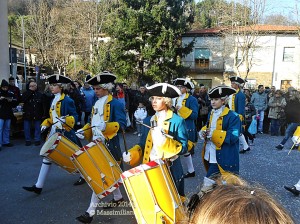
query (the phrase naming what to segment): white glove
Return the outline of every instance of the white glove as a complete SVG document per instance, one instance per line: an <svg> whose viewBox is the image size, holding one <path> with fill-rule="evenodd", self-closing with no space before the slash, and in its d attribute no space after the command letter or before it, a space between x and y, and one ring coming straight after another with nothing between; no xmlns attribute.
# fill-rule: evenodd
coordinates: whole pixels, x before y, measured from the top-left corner
<svg viewBox="0 0 300 224"><path fill-rule="evenodd" d="M129 163L131 160L131 156L130 152L126 153L127 152L123 152L123 156L122 154L123 160L124 162Z"/></svg>
<svg viewBox="0 0 300 224"><path fill-rule="evenodd" d="M200 139L203 140L205 139L204 133L206 132L201 130L200 130L198 134L199 134Z"/></svg>
<svg viewBox="0 0 300 224"><path fill-rule="evenodd" d="M84 137L83 133L84 133L83 129L78 129L76 133L75 133L78 138L80 139L84 139Z"/></svg>
<svg viewBox="0 0 300 224"><path fill-rule="evenodd" d="M163 133L163 131L161 127L154 127L151 131L152 138L154 146L155 145L160 146L164 144L166 140L166 136Z"/></svg>
<svg viewBox="0 0 300 224"><path fill-rule="evenodd" d="M294 136L293 135L292 140L294 144L299 144L300 142L300 137L298 136Z"/></svg>
<svg viewBox="0 0 300 224"><path fill-rule="evenodd" d="M46 126L41 126L41 132L43 132L49 127Z"/></svg>
<svg viewBox="0 0 300 224"><path fill-rule="evenodd" d="M99 125L96 127L99 128L100 131L105 131L106 127L106 123L103 121L101 121Z"/></svg>

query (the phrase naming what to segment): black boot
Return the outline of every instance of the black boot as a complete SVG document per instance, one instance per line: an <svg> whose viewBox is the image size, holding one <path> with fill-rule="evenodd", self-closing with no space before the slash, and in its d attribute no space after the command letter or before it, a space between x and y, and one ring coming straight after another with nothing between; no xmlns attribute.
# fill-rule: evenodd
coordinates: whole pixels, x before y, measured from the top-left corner
<svg viewBox="0 0 300 224"><path fill-rule="evenodd" d="M37 194L41 194L42 190L42 188L38 188L34 185L31 187L23 187L23 189L27 191L36 193Z"/></svg>
<svg viewBox="0 0 300 224"><path fill-rule="evenodd" d="M76 221L77 220L83 223L91 223L93 219L94 218L90 216L88 212L85 212L84 214L78 217L76 217Z"/></svg>
<svg viewBox="0 0 300 224"><path fill-rule="evenodd" d="M81 185L85 183L86 183L85 178L84 180L81 176L79 179L80 180L78 180L72 185L76 186Z"/></svg>

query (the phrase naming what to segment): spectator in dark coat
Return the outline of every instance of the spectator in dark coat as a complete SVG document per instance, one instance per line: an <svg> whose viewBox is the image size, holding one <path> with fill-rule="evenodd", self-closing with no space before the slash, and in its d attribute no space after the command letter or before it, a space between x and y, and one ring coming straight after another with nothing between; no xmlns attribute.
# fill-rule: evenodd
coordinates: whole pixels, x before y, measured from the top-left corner
<svg viewBox="0 0 300 224"><path fill-rule="evenodd" d="M18 102L20 102L21 98L20 89L16 86L15 85L15 79L12 77L9 78L9 83L8 90L14 94L17 101Z"/></svg>
<svg viewBox="0 0 300 224"><path fill-rule="evenodd" d="M10 132L11 120L14 116L12 108L16 107L18 103L14 94L8 90L9 85L7 81L3 79L1 83L0 98L0 150L2 146L5 146L10 147L14 145L10 142Z"/></svg>
<svg viewBox="0 0 300 224"><path fill-rule="evenodd" d="M298 91L294 90L295 91L292 91L288 101L287 102L285 109L286 119L287 124L288 122L288 126L285 132L285 136L279 145L276 146L277 149L282 150L284 146L284 145L288 140L289 138L293 136L293 134L298 126L300 125L300 109L299 111L300 105L300 94Z"/></svg>
<svg viewBox="0 0 300 224"><path fill-rule="evenodd" d="M30 147L31 143L31 126L33 122L34 132L34 141L36 146L40 145L41 137L41 132L40 127L44 114L43 102L44 100L43 94L38 91L37 84L35 81L30 81L28 85L29 90L23 93L22 97L22 101L24 104L23 108L24 114L23 113L24 125L25 145Z"/></svg>
<svg viewBox="0 0 300 224"><path fill-rule="evenodd" d="M68 94L71 99L73 99L74 103L75 103L76 111L78 115L79 118L76 125L75 126L76 131L77 129L81 128L81 122L80 124L81 116L82 113L81 113L84 103L84 95L81 95L80 90L78 90L76 86L75 81L73 83L73 80L70 84L69 92Z"/></svg>

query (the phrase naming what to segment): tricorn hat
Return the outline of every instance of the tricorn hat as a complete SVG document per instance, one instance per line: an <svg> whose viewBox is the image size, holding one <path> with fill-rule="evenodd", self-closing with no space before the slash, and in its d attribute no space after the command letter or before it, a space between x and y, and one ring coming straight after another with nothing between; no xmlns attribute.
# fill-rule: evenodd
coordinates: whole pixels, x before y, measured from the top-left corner
<svg viewBox="0 0 300 224"><path fill-rule="evenodd" d="M150 96L156 96L165 97L174 98L179 96L180 94L181 96L181 92L176 86L166 83L158 83L151 86L146 87Z"/></svg>
<svg viewBox="0 0 300 224"><path fill-rule="evenodd" d="M71 82L72 80L69 78L68 77L57 74L56 74L49 76L48 79L49 84L59 83L63 83L66 84Z"/></svg>
<svg viewBox="0 0 300 224"><path fill-rule="evenodd" d="M86 74L85 81L86 82L92 78L90 74L88 74L87 76Z"/></svg>
<svg viewBox="0 0 300 224"><path fill-rule="evenodd" d="M234 83L242 84L246 82L245 80L240 77L236 76L232 76L229 78L231 82L236 82Z"/></svg>
<svg viewBox="0 0 300 224"><path fill-rule="evenodd" d="M211 89L208 93L209 98L220 98L228 96L233 94L236 93L236 90L228 86L227 86L219 85L221 86L217 86Z"/></svg>
<svg viewBox="0 0 300 224"><path fill-rule="evenodd" d="M115 81L116 77L115 75L107 71L106 71L99 73L99 74L92 78L88 80L87 81L88 84L93 85L105 84L109 83L113 83Z"/></svg>
<svg viewBox="0 0 300 224"><path fill-rule="evenodd" d="M179 78L175 79L173 84L177 86L180 85L180 86L184 86L189 89L193 89L194 88L194 84L190 81L186 79L182 78Z"/></svg>

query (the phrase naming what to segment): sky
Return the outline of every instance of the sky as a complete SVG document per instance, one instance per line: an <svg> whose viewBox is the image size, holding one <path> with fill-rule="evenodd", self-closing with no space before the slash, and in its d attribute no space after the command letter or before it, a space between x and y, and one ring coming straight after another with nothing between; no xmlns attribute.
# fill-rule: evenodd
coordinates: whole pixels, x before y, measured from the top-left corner
<svg viewBox="0 0 300 224"><path fill-rule="evenodd" d="M265 14L281 14L287 16L291 16L295 15L295 8L297 4L299 10L300 8L300 0L266 0L266 5ZM232 1L237 2L244 2L247 0L227 0L228 2ZM199 2L203 0L195 0L195 2ZM256 1L256 0L250 0L252 1ZM261 1L262 0L258 0L257 1Z"/></svg>

